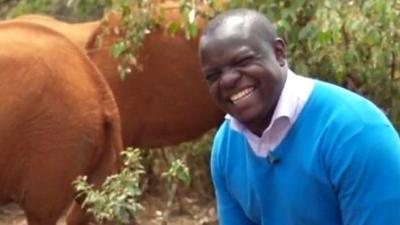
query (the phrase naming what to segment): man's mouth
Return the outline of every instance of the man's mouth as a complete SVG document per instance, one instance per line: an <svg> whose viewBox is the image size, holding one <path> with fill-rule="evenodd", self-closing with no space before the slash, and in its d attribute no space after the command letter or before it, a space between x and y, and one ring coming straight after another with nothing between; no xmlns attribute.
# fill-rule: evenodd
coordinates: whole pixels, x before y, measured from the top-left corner
<svg viewBox="0 0 400 225"><path fill-rule="evenodd" d="M249 87L251 88L247 88L236 93L231 96L230 99L233 104L236 104L241 101L251 96L253 92L254 88L255 87Z"/></svg>

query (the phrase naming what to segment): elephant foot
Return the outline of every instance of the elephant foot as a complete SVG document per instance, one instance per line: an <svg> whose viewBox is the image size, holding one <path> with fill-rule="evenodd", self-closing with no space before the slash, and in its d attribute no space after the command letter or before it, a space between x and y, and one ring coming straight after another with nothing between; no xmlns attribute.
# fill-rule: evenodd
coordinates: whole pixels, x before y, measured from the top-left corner
<svg viewBox="0 0 400 225"><path fill-rule="evenodd" d="M28 225L27 221L25 220L22 221L16 224L19 225Z"/></svg>

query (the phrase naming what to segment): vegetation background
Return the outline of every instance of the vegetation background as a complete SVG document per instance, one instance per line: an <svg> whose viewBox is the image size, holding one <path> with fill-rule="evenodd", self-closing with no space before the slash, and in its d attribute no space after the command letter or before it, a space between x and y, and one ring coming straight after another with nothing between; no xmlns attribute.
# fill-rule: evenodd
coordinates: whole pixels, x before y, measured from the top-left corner
<svg viewBox="0 0 400 225"><path fill-rule="evenodd" d="M211 17L227 9L245 7L256 9L268 16L276 25L279 35L287 41L289 61L292 69L300 74L335 83L365 96L375 102L395 124L396 128L400 129L400 91L399 87L400 71L400 0L352 0L344 1L322 0L233 0L229 1L217 0L174 0L180 3L182 12L187 19L185 28L189 37L197 34L197 28L192 19L195 15ZM188 215L192 220L183 224L216 224L215 212L213 208L213 194L208 167L211 141L214 131L211 131L198 140L176 146L167 146L163 148L150 150L142 150L142 163L144 172L140 186L144 198L150 199L150 209L155 201L159 201L160 207L152 211L159 224L173 224L171 219L175 213ZM130 0L0 0L0 19L7 19L26 14L38 13L52 16L63 21L78 22L101 19L110 10L122 10L125 17L139 12L150 12L149 7L155 7L161 1ZM204 5L210 6L204 11Z"/></svg>

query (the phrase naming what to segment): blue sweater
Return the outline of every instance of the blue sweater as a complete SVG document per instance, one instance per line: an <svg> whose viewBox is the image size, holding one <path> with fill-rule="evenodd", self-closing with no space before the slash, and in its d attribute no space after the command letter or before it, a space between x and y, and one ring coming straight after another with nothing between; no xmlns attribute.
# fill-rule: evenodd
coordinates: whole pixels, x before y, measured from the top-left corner
<svg viewBox="0 0 400 225"><path fill-rule="evenodd" d="M399 136L384 114L368 100L342 88L318 80L308 101L290 131L273 153L280 161L275 164L269 163L267 159L258 157L254 154L244 135L230 128L229 121L225 121L218 131L214 141L211 160L211 169L216 195L218 213L221 225L400 225L400 145Z"/></svg>

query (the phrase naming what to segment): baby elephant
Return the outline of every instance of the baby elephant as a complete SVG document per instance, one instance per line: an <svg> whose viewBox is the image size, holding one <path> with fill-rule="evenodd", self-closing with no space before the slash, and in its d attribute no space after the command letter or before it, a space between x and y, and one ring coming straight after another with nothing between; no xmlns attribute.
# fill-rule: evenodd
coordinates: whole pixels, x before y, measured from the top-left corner
<svg viewBox="0 0 400 225"><path fill-rule="evenodd" d="M62 35L45 27L20 21L21 22L0 22L0 204L15 202L25 211L29 225L55 225L65 208L73 203L67 216L67 225L88 224L89 217L83 212L78 203L73 201L76 194L71 183L80 175L87 175L90 182L96 185L102 184L106 176L117 171L119 166L119 154L122 148L119 113L112 93L105 80L82 51Z"/></svg>

